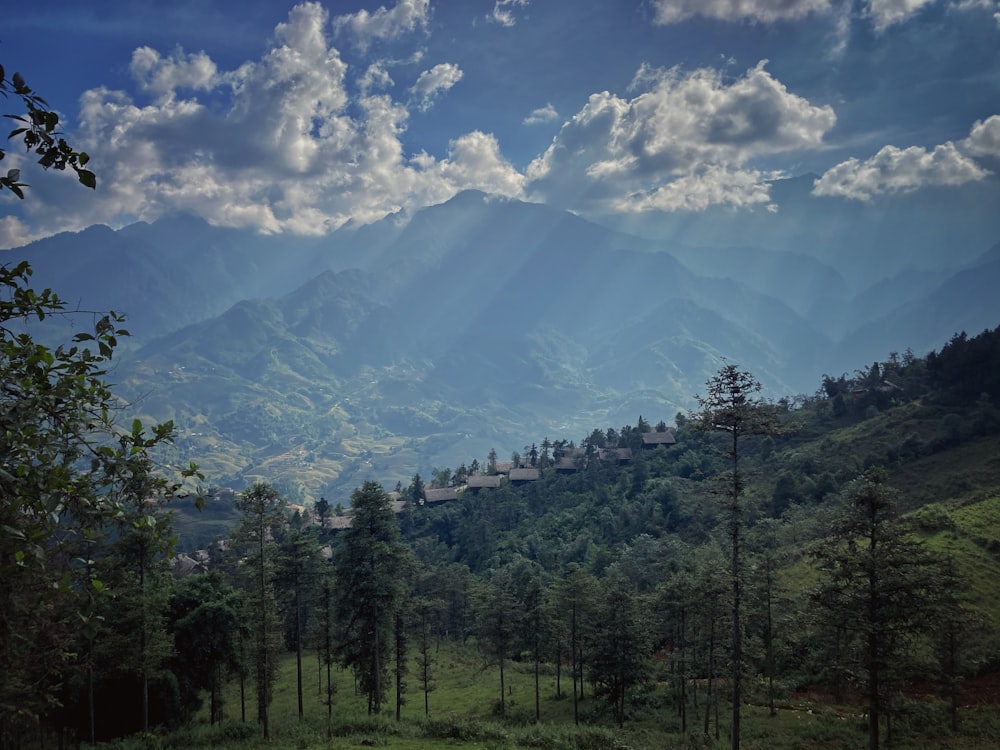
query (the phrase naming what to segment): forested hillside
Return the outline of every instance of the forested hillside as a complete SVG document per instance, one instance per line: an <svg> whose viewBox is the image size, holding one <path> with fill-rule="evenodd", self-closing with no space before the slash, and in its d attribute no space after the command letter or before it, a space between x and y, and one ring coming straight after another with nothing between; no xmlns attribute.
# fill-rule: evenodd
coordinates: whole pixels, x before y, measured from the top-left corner
<svg viewBox="0 0 1000 750"><path fill-rule="evenodd" d="M350 494L295 508L268 483L193 500L181 486L153 478L146 453L170 437L166 427L147 437L138 423L106 461L115 500L55 518L46 540L26 517L8 516L3 562L14 615L33 618L33 639L21 642L7 629L4 747L18 747L48 738L102 739L205 722L246 740L230 723L237 714L279 740L292 715L271 715L276 694L298 693L298 716L325 723L327 733L356 733L339 670L350 669L363 713L403 716L404 704L434 705L433 689L469 670L493 675L494 687L462 719L616 727L621 747L648 747L699 735L708 743L760 732L760 717L801 706L867 716L837 732L859 744L865 733L910 748L947 735L966 747L986 747L996 716L980 684L1000 666L1000 522L1000 328L971 337L962 334L926 357L896 354L852 374L824 376L814 396L765 400L753 374L727 364L704 385L697 409L662 420L595 429L581 437L524 435L522 449L509 456L491 453L390 488L370 480ZM428 737L458 736L454 720L414 726ZM552 747L577 747L586 734L571 734ZM495 730L462 724L470 741ZM53 599L43 588L62 575L61 594ZM57 640L60 659L36 659ZM479 668L465 660L473 648L482 658ZM830 732L826 723L794 732ZM519 700L511 699L510 680L517 680ZM441 647L458 650L442 664ZM195 537L206 549L191 554Z"/></svg>
<svg viewBox="0 0 1000 750"><path fill-rule="evenodd" d="M794 247L739 245L703 246L621 232L554 207L465 191L438 205L318 237L273 237L209 225L192 217L173 217L112 231L103 227L50 237L9 253L32 264L35 287L50 287L84 309L127 311L131 338L123 340L112 379L143 422L173 421L178 428L168 462L196 461L217 484L241 488L262 480L305 502L349 491L369 480L405 483L414 473L484 457L491 446L505 452L548 434L577 439L599 425L619 426L645 412L671 417L694 406L693 397L724 356L751 371L772 398L814 392L822 373L863 366L895 348L923 356L961 329L971 333L996 324L1000 265L988 244L956 247L932 265L897 262L880 268L901 237L883 243L879 263L830 264L805 253L815 238L803 237ZM862 214L852 217L850 234L832 234L824 241L850 248L884 225ZM76 331L59 316L30 323L33 337L54 344Z"/></svg>

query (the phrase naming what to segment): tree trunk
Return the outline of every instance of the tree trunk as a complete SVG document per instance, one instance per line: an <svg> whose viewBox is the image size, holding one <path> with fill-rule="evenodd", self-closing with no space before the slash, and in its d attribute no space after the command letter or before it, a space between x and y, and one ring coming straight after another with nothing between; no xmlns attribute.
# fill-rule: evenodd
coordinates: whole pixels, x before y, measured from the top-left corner
<svg viewBox="0 0 1000 750"><path fill-rule="evenodd" d="M556 698L562 698L561 685L561 662L562 660L561 643L557 644L556 659Z"/></svg>
<svg viewBox="0 0 1000 750"><path fill-rule="evenodd" d="M708 737L710 722L710 714L712 705L713 689L714 667L715 623L713 618L710 625L709 651L708 658L708 673L706 691L706 703L703 732Z"/></svg>
<svg viewBox="0 0 1000 750"><path fill-rule="evenodd" d="M768 675L769 716L776 716L774 685L774 668L773 630L772 595L772 574L770 557L767 562L766 585L767 611L766 636L766 656Z"/></svg>
<svg viewBox="0 0 1000 750"><path fill-rule="evenodd" d="M295 581L295 623L296 655L297 681L298 715L300 722L304 716L303 685L302 650L301 615L300 589L299 580Z"/></svg>
<svg viewBox="0 0 1000 750"><path fill-rule="evenodd" d="M732 750L740 750L741 720L742 637L741 610L741 559L740 552L742 519L739 499L740 491L738 467L738 432L734 427L733 432L733 495L731 509L731 532L732 554L731 568L732 584L732 657L733 661L732 674L732 715L731 744Z"/></svg>
<svg viewBox="0 0 1000 750"><path fill-rule="evenodd" d="M503 651L502 649L499 658L500 686L500 713L502 718L506 717L505 710L505 660Z"/></svg>
<svg viewBox="0 0 1000 750"><path fill-rule="evenodd" d="M260 672L258 676L258 712L262 727L264 741L270 741L269 701L270 658L267 635L267 620L265 595L266 587L265 555L264 548L266 530L262 519L258 531L260 562L259 588L260 602L258 642Z"/></svg>
<svg viewBox="0 0 1000 750"><path fill-rule="evenodd" d="M139 563L140 593L140 659L142 703L142 728L144 733L149 732L149 702L147 657L146 618L145 575L145 558L146 552L145 543L141 539L139 552L140 556Z"/></svg>
<svg viewBox="0 0 1000 750"><path fill-rule="evenodd" d="M540 663L541 657L538 630L538 624L536 620L535 626L534 639L534 671L535 693L535 719L536 723L540 721Z"/></svg>
<svg viewBox="0 0 1000 750"><path fill-rule="evenodd" d="M577 604L575 599L572 604L571 629L571 665L573 688L573 707L574 721L575 725L579 725L578 699L577 684L578 677L577 658Z"/></svg>
<svg viewBox="0 0 1000 750"><path fill-rule="evenodd" d="M377 615L378 615L377 608L373 606L374 642L373 667L374 667L373 684L373 688L374 692L373 699L369 701L369 713L372 713L372 705L374 705L374 711L375 715L380 714L381 706L381 673L380 654L379 631Z"/></svg>
<svg viewBox="0 0 1000 750"><path fill-rule="evenodd" d="M687 710L685 648L686 646L686 608L682 607L680 614L680 662L679 666L681 730L682 734L686 736L687 730Z"/></svg>

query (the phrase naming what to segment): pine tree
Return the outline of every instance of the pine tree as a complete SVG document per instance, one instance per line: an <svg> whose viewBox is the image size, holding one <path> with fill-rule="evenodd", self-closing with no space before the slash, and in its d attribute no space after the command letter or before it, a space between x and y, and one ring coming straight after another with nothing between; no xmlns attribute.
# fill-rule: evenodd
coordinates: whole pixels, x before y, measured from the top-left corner
<svg viewBox="0 0 1000 750"><path fill-rule="evenodd" d="M178 683L182 708L188 715L196 709L200 701L198 695L201 690L208 690L210 723L214 724L222 720L222 690L226 674L238 668L238 631L240 626L241 596L218 572L188 576L178 583L171 595L166 616L166 627L173 639L173 653L170 664Z"/></svg>
<svg viewBox="0 0 1000 750"><path fill-rule="evenodd" d="M514 592L514 582L509 568L505 567L494 571L490 579L480 586L475 595L476 627L477 639L486 657L498 666L499 674L499 698L497 709L501 718L506 716L505 675L507 661L513 653L516 640L524 615Z"/></svg>
<svg viewBox="0 0 1000 750"><path fill-rule="evenodd" d="M302 662L303 632L307 618L307 610L318 575L318 543L314 532L306 531L290 526L282 536L278 552L276 570L276 582L282 594L281 603L285 620L286 644L294 650L296 655L296 674L298 713L300 721L304 715L304 702L302 678Z"/></svg>
<svg viewBox="0 0 1000 750"><path fill-rule="evenodd" d="M598 599L599 604L591 638L590 666L599 694L604 696L611 707L614 719L620 728L624 725L626 701L630 691L647 680L650 672L651 635L647 614L648 606L622 576L611 575L603 582Z"/></svg>
<svg viewBox="0 0 1000 750"><path fill-rule="evenodd" d="M234 538L233 548L244 554L245 585L248 592L247 602L252 621L253 669L256 685L258 718L265 741L270 739L270 707L276 672L276 652L279 645L277 607L274 588L274 571L277 553L275 538L284 522L283 505L276 489L265 483L256 483L248 491L237 498L236 506L243 516Z"/></svg>
<svg viewBox="0 0 1000 750"><path fill-rule="evenodd" d="M369 480L352 494L352 525L341 534L334 554L333 565L337 582L336 615L342 631L336 650L343 666L354 668L359 676L360 687L368 695L368 713L379 714L385 696L395 617L407 590L406 576L410 569L409 552L402 541L388 496L378 483Z"/></svg>
<svg viewBox="0 0 1000 750"><path fill-rule="evenodd" d="M931 626L935 599L940 593L935 584L936 561L920 543L908 535L897 514L895 492L888 486L886 471L876 468L866 472L847 489L842 514L835 524L832 536L816 555L825 573L825 579L812 596L827 624L841 628L848 642L842 652L864 688L868 714L869 749L878 750L882 719L888 719L890 708L888 697L901 678L902 663L916 637Z"/></svg>
<svg viewBox="0 0 1000 750"><path fill-rule="evenodd" d="M744 666L742 600L743 578L743 533L746 510L742 499L744 483L740 468L741 440L752 435L772 434L776 428L765 402L758 397L762 385L748 372L741 370L735 364L726 364L706 383L707 395L697 397L701 410L695 417L695 424L700 430L725 432L731 441L727 453L732 465L728 490L728 533L731 553L730 567L732 632L731 645L732 671L732 717L731 740L732 750L739 750L741 726L742 674Z"/></svg>
<svg viewBox="0 0 1000 750"><path fill-rule="evenodd" d="M570 662L573 686L574 723L579 724L579 701L583 694L583 684L584 662L583 647L591 621L591 613L597 599L597 580L576 564L572 564L565 576L556 584L555 597L560 605L566 621L567 629L567 642L570 652Z"/></svg>

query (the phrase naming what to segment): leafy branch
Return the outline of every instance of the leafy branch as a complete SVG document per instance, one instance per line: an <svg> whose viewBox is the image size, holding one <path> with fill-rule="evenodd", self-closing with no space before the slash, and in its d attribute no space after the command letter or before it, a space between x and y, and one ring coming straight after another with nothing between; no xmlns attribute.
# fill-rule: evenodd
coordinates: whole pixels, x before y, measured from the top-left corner
<svg viewBox="0 0 1000 750"><path fill-rule="evenodd" d="M89 156L86 152L74 150L62 136L62 132L58 130L59 120L58 114L50 109L48 103L27 85L20 73L15 72L10 79L6 78L4 68L0 65L0 94L5 98L16 97L27 110L25 114L4 114L17 125L7 136L8 140L22 139L27 152L38 155L38 163L45 169L53 168L63 172L68 167L75 171L81 184L92 189L96 189L96 175L85 167L89 161ZM11 169L0 175L0 190L6 188L19 198L24 199L23 188L29 186L21 181L20 169ZM0 148L0 161L5 157L5 149Z"/></svg>

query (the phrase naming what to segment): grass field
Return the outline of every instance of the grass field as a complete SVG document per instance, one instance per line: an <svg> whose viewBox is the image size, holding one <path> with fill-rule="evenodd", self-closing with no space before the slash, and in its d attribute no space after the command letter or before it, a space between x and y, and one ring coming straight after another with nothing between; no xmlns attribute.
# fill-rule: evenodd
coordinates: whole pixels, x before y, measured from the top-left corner
<svg viewBox="0 0 1000 750"><path fill-rule="evenodd" d="M247 685L246 723L241 723L238 685L230 684L226 694L226 720L211 728L203 711L190 726L169 734L130 738L106 746L123 750L146 748L273 748L295 750L330 748L387 747L403 750L429 750L436 748L511 750L518 748L545 748L553 750L662 750L666 748L728 748L728 703L719 703L720 735L716 740L713 726L708 736L701 732L706 705L699 695L698 707L689 707L689 731L682 735L678 716L661 687L654 687L633 706L624 729L615 727L599 702L588 696L580 703L581 725L574 726L571 685L563 679L563 698L556 698L554 673L544 675L541 690L541 722L534 723L534 676L530 664L511 664L507 672L507 721L499 721L494 710L498 696L498 680L496 667L484 667L474 647L443 643L434 656L435 689L429 694L429 712L425 717L423 696L412 669L401 722L396 722L391 702L379 717L368 717L364 697L355 695L351 673L335 669L336 691L330 737L327 733L326 708L318 688L316 655L310 653L304 663L304 718L298 720L294 657L287 655L283 659L272 708L272 742L261 741L251 683ZM766 707L752 702L745 705L742 746L745 750L858 748L866 745L864 718L857 707L826 705L813 696L790 696L780 701L777 716L770 717ZM909 750L932 748L975 750L996 748L1000 739L1000 707L986 704L962 710L962 730L956 735L943 730L947 723L944 704L934 701L912 701L905 705L896 723L897 739L894 747Z"/></svg>

